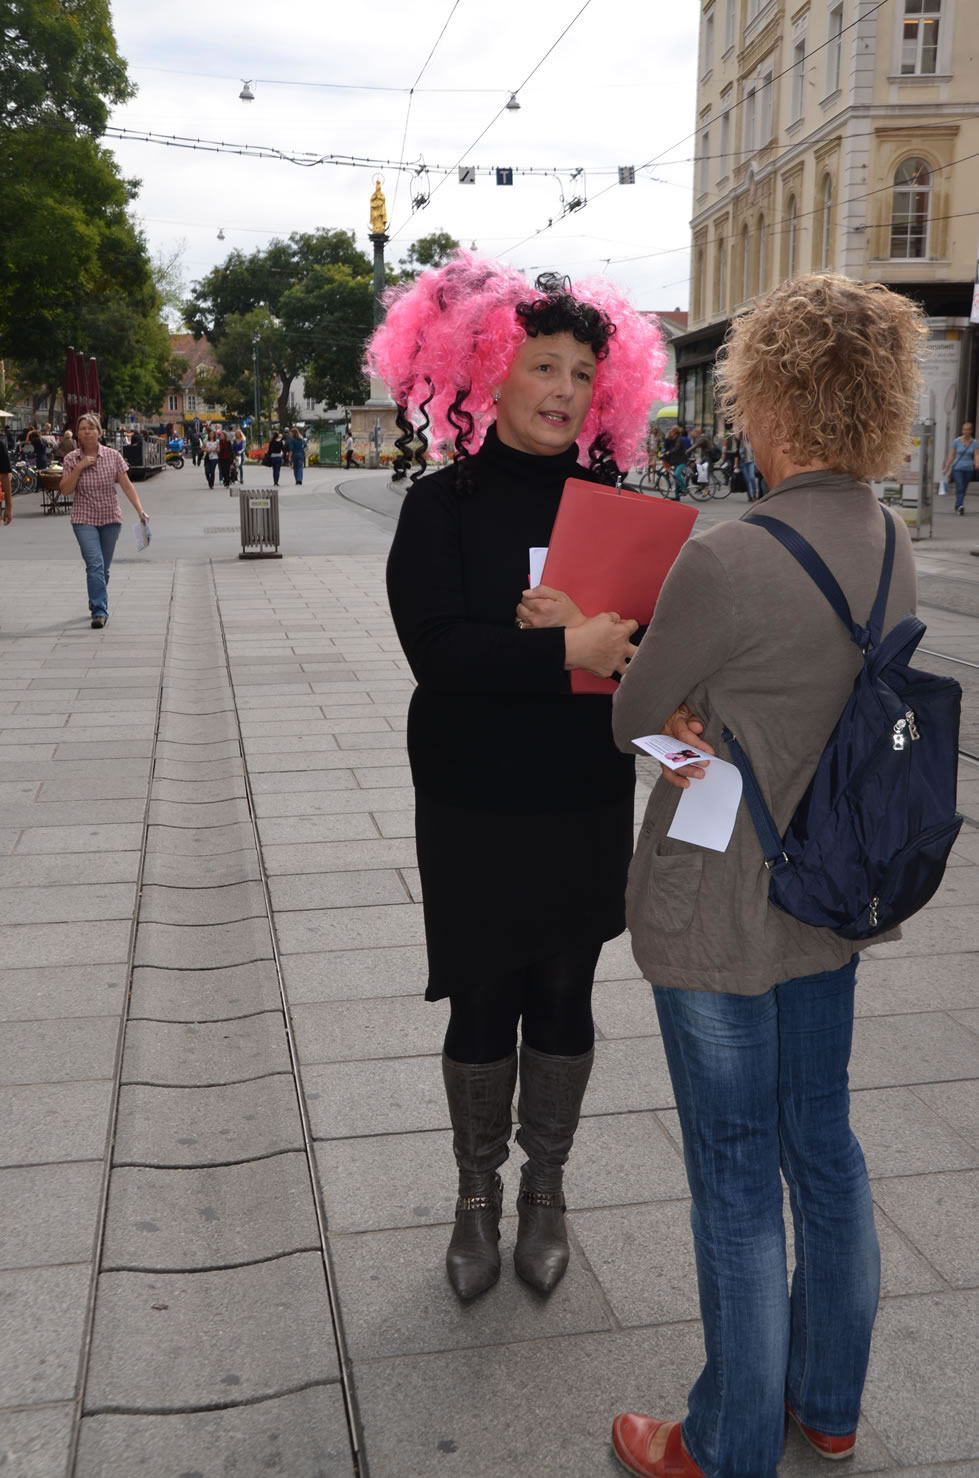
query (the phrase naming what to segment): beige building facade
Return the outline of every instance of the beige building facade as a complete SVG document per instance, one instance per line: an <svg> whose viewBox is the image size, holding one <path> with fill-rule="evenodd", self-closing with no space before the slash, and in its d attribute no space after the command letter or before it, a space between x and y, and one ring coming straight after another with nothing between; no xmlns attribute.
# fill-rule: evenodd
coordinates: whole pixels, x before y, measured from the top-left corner
<svg viewBox="0 0 979 1478"><path fill-rule="evenodd" d="M800 272L833 270L863 281L881 281L919 301L929 318L933 347L925 375L933 394L939 456L963 419L975 419L978 386L977 327L969 322L976 276L979 220L979 0L704 0L701 11L689 331L675 342L681 420L714 425L712 366L731 318L748 307L757 294Z"/></svg>

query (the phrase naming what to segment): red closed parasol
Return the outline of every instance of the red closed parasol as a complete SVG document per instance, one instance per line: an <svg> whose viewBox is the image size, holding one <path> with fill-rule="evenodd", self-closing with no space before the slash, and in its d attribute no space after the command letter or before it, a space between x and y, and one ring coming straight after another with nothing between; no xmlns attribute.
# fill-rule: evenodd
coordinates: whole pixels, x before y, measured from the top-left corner
<svg viewBox="0 0 979 1478"><path fill-rule="evenodd" d="M73 347L69 346L67 353L64 380L66 419L67 428L74 433L78 416L81 412L79 401L79 388L77 374L77 364L76 355Z"/></svg>
<svg viewBox="0 0 979 1478"><path fill-rule="evenodd" d="M101 419L102 413L102 405L99 378L96 357L91 357L89 361L88 376L88 383L90 407Z"/></svg>

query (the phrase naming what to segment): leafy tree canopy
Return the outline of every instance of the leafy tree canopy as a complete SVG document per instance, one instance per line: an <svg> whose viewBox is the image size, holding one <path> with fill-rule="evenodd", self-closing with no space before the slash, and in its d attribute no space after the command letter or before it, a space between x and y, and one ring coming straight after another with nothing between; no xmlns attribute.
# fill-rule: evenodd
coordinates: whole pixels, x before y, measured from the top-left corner
<svg viewBox="0 0 979 1478"><path fill-rule="evenodd" d="M97 135L104 130L110 106L126 101L136 93L115 43L108 0L3 0L0 28L0 75L4 82L0 98L0 128L25 127L52 124Z"/></svg>
<svg viewBox="0 0 979 1478"><path fill-rule="evenodd" d="M423 269L442 266L453 251L459 248L460 242L444 231L440 231L419 239L410 246L401 261L401 265L404 270L404 276L410 278L418 275Z"/></svg>

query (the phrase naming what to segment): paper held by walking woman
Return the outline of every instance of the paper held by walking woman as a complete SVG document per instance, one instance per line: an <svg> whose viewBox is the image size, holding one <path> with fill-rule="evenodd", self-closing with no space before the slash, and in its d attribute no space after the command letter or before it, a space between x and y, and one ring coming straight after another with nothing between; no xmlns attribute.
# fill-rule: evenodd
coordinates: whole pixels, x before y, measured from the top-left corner
<svg viewBox="0 0 979 1478"><path fill-rule="evenodd" d="M742 793L742 777L733 764L684 745L664 734L635 738L632 742L668 768L676 770L699 761L708 761L703 779L691 778L690 784L681 794L679 803L667 835L671 838L722 852L728 848Z"/></svg>

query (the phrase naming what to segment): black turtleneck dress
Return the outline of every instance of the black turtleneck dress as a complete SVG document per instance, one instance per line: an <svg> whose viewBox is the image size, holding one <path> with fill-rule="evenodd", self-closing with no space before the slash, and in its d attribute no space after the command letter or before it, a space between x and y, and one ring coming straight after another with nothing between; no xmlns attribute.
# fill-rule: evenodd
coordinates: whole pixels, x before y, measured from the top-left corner
<svg viewBox="0 0 979 1478"><path fill-rule="evenodd" d="M417 682L409 709L407 743L416 795L416 846L422 885L429 966L428 1000L439 999L581 944L590 947L623 932L625 885L633 838L634 760L616 749L611 735L611 696L572 695L564 661L564 628L516 629L515 609L529 583L529 548L548 544L564 483L570 477L589 479L573 449L556 457L534 456L503 446L492 426L480 452L470 461L473 487L460 487L454 466L427 476L406 493L387 568L388 594L396 629Z"/></svg>

